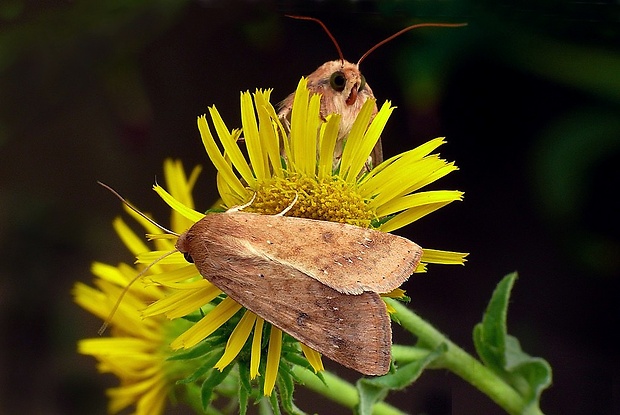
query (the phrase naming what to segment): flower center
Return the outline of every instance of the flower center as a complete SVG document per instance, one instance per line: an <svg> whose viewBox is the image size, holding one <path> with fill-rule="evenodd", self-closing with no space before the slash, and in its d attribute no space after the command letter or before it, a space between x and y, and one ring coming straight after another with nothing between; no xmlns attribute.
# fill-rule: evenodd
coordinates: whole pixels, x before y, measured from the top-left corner
<svg viewBox="0 0 620 415"><path fill-rule="evenodd" d="M375 212L369 209L364 199L356 190L355 186L337 177L331 177L323 180L298 174L291 174L286 177L272 177L262 182L255 188L256 194L254 202L245 211L273 215L281 212L292 204L297 194L297 200L287 215L291 216L350 224L366 228L370 227L371 221L376 218Z"/></svg>

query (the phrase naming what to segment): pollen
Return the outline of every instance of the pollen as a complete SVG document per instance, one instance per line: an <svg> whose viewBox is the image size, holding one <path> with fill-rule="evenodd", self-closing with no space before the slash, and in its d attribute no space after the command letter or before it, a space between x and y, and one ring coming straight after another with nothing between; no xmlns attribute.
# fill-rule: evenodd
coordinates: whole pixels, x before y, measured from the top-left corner
<svg viewBox="0 0 620 415"><path fill-rule="evenodd" d="M348 183L337 176L321 179L306 176L298 174L290 174L285 177L273 177L259 183L255 189L256 195L252 204L245 209L245 211L271 215L280 213L290 207L287 215L297 217L351 224L367 228L371 226L371 221L377 217L374 210L368 207L367 201L360 195L354 184Z"/></svg>

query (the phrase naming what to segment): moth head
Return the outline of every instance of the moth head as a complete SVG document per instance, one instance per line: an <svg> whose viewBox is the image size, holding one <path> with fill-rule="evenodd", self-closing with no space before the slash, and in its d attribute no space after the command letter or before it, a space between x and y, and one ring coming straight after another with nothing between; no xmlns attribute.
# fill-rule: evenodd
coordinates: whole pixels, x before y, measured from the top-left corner
<svg viewBox="0 0 620 415"><path fill-rule="evenodd" d="M194 263L194 260L189 252L190 242L188 236L188 232L184 232L186 233L181 234L178 239L175 245L176 250L178 250L184 257L186 261L190 263Z"/></svg>
<svg viewBox="0 0 620 415"><path fill-rule="evenodd" d="M343 108L332 108L335 110L326 113L336 112L341 113L346 109L345 107L354 105L360 95L365 97L373 94L366 82L365 78L359 70L357 65L344 60L327 61L308 77L309 88L321 93L327 100L329 105L330 100L336 101L333 105L337 107L343 106Z"/></svg>

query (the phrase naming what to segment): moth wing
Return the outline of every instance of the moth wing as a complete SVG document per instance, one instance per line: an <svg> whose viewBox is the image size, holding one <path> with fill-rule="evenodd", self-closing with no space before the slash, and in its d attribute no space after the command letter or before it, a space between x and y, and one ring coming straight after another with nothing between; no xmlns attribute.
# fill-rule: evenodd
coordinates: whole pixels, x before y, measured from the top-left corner
<svg viewBox="0 0 620 415"><path fill-rule="evenodd" d="M292 268L264 259L231 259L226 271L213 272L208 266L201 267L200 260L194 257L196 265L203 276L236 301L265 320L332 360L366 375L383 375L389 371L391 344L391 331L390 320L385 304L378 294L369 292L358 295L347 295L340 293Z"/></svg>
<svg viewBox="0 0 620 415"><path fill-rule="evenodd" d="M345 224L301 218L253 214L237 212L224 214L229 216L225 228L228 237L235 239L235 243L242 243L252 255L261 256L294 269L342 293L351 294L360 294L365 291L380 293L387 293L400 286L414 272L420 261L422 254L422 248L410 240L396 235Z"/></svg>

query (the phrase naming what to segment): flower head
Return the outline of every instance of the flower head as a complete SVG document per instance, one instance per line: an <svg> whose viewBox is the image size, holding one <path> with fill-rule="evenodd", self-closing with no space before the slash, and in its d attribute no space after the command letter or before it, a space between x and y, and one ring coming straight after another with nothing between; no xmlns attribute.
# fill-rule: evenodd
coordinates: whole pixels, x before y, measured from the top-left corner
<svg viewBox="0 0 620 415"><path fill-rule="evenodd" d="M165 297L167 290L164 286L131 284L140 272L150 273L161 272L167 267L163 264L156 265L147 270L121 263L116 266L95 262L91 269L95 277L93 287L77 282L72 291L76 303L86 310L105 320L114 312L110 325L110 337L84 339L78 342L78 353L94 356L99 362L98 369L104 373L112 373L120 379L120 385L108 390L110 413L117 413L130 406L135 406L135 414L151 415L163 413L166 399L175 381L185 376L185 370L177 364L171 364L168 360L172 353L168 346L170 341L189 326L184 320L170 321L162 317L144 319L140 312L148 305ZM135 255L150 250L120 217L112 223L118 235L129 250ZM186 220L173 211L172 222L182 228L187 226ZM157 230L151 224L128 209L151 233ZM167 178L176 166L168 161L166 165ZM158 241L159 248L170 247L170 242ZM122 294L123 298L116 309L116 301ZM177 197L182 198L182 193L173 188Z"/></svg>
<svg viewBox="0 0 620 415"><path fill-rule="evenodd" d="M241 93L242 130L229 130L215 107L209 108L212 128L204 115L198 119L198 125L207 154L218 171L217 184L223 210L245 204L245 211L272 215L288 210L287 215L356 225L388 232L404 226L462 197L459 191L419 191L425 186L455 170L456 166L431 153L445 141L439 138L391 158L366 173L367 160L393 110L387 101L372 119L374 99L365 103L352 126L339 161L335 165L333 156L339 129L340 116L334 113L323 120L319 116L320 96L308 93L306 80L302 78L297 89L291 115L291 132L286 131L269 101L271 91L258 90L252 96L249 92ZM152 327L148 337L153 363L141 372L145 378L131 378L118 370L111 370L121 378L121 390L145 390L146 381L154 381L156 374L161 381L159 391L168 390L172 378L180 379L182 384L201 383L202 404L208 404L216 388L223 385L235 366L239 397L255 393L250 381L261 375L260 394L271 395L277 382L283 389L281 398L290 400L294 378L287 366L291 364L302 364L319 372L323 370L321 355L244 308L199 274L195 266L187 261L180 252L170 253L175 247L169 235L154 235L156 250L151 251L132 237L125 237L125 242L137 256L139 264L149 264L149 270L142 277L151 296L135 295L140 289L131 286L113 321L113 338L100 340L114 341L120 322L138 323L123 316L128 307L135 317L142 318L146 327L123 330L124 335L131 337ZM206 215L195 210L191 191L198 173L196 169L187 179L180 163L167 161L166 166L166 190L157 184L154 189L173 210L172 230L182 233ZM414 272L425 272L428 263L462 264L466 254L424 248L422 262ZM96 300L83 293L84 287L76 286L76 301L94 313L104 318L111 308L94 309ZM105 369L112 368L103 345L81 351L97 356ZM127 279L117 282L116 291L99 291L97 295L115 298L127 283ZM145 394L135 393L124 405L154 401ZM138 215L133 215L150 233L156 234L158 229ZM397 289L385 295L396 298L404 298L404 291ZM240 141L245 143L247 158L239 145ZM170 340L170 349L163 347ZM171 333L180 334L172 340Z"/></svg>
<svg viewBox="0 0 620 415"><path fill-rule="evenodd" d="M241 94L242 130L229 130L215 107L209 108L210 117L223 151L219 147L204 116L198 119L198 125L206 151L218 171L217 182L223 209L246 204L245 211L267 214L277 214L290 207L287 215L346 223L387 231L400 228L451 202L463 198L459 191L417 191L457 168L430 153L443 143L443 139L435 139L417 148L385 161L367 174L362 175L365 164L393 109L387 101L371 122L373 103L370 99L360 112L348 137L339 165L333 168L333 157L340 117L335 113L323 121L319 117L320 95L310 95L306 87L306 80L302 79L297 89L291 120L291 132L287 134L269 101L270 91L259 90L252 96L247 92ZM150 280L173 289L172 294L148 307L144 312L145 316L165 315L172 320L200 310L207 315L171 343L174 349L192 348L216 332L233 317L236 324L228 339L224 353L215 366L222 371L239 356L243 361L248 356L241 351L247 348L251 379L259 374L262 351L267 353L262 393L270 394L276 382L283 341L282 332L274 327L270 328L269 347L262 349L264 321L227 296L213 307L212 300L221 299L221 291L200 277L193 265L185 263L183 268L172 272L149 276ZM427 263L463 263L465 254L424 249L423 262L415 272L423 272ZM204 215L174 198L160 186L155 186L156 192L175 210L192 222L198 222ZM316 372L322 369L320 355L302 344L301 349ZM139 257L140 262L148 263L162 254L156 252ZM171 256L166 262L184 264L181 254ZM242 136L247 150L247 158L243 155L239 143ZM402 290L397 290L391 296L402 296Z"/></svg>

